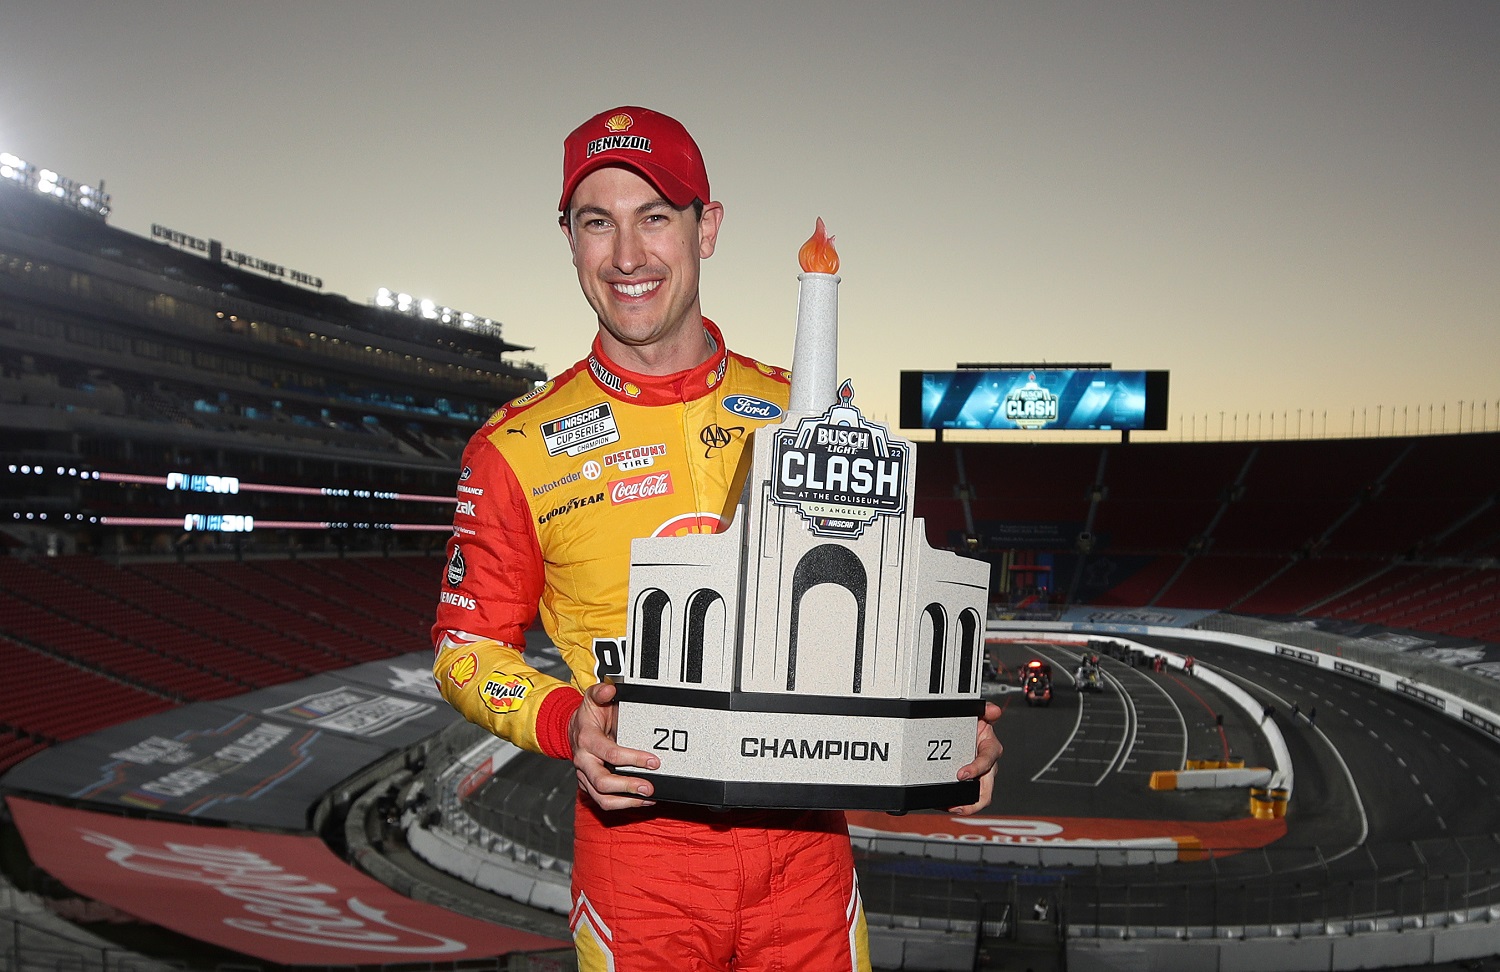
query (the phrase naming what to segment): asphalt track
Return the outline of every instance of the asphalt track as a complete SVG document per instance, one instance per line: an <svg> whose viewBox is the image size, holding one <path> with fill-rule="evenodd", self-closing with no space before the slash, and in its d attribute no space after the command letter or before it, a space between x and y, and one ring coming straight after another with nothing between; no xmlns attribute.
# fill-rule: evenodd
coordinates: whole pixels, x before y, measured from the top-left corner
<svg viewBox="0 0 1500 972"><path fill-rule="evenodd" d="M851 814L851 825L869 824L883 832L968 835L992 842L1176 840L1183 850L1140 864L1033 867L860 852L859 867L867 909L876 913L971 917L978 905L1027 907L1037 897L1056 905L1075 926L1279 926L1463 908L1500 902L1500 749L1479 733L1416 702L1349 678L1276 656L1171 639L1159 647L1193 654L1199 663L1235 680L1263 706L1283 732L1295 769L1295 788L1285 820L1253 820L1246 790L1152 791L1151 771L1181 768L1184 759L1244 758L1246 766L1264 765L1271 754L1259 721L1195 678L1110 657L1100 659L1106 683L1100 693L1075 691L1071 674L1082 646L1031 641L992 644L1003 677L985 689L1004 712L995 728L1004 747L993 805L982 817L963 820L944 813ZM562 849L570 846L574 784L570 767L523 753L474 795L476 815L520 840L542 837ZM1051 661L1055 698L1048 707L1030 707L1004 676L1035 656Z"/></svg>

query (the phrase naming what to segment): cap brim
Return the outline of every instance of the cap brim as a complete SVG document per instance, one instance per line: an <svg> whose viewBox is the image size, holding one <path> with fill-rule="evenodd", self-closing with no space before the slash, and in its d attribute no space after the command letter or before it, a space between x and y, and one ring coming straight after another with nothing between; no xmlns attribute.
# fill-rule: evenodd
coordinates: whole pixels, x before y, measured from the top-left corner
<svg viewBox="0 0 1500 972"><path fill-rule="evenodd" d="M567 212L572 195L585 177L598 169L608 167L618 167L632 170L648 181L666 200L679 209L686 208L699 198L698 193L671 173L660 167L614 156L598 156L578 168L564 186L559 205L560 212Z"/></svg>

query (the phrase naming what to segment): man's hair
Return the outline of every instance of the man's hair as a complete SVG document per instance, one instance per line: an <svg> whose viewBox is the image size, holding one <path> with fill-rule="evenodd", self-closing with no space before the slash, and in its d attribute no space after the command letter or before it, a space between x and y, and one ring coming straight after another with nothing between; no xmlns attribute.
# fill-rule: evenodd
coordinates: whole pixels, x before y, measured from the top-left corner
<svg viewBox="0 0 1500 972"><path fill-rule="evenodd" d="M685 212L689 207L693 210L695 219L701 221L701 217L704 210L705 204L702 200L696 199L687 207L674 207L679 212ZM571 227L572 211L571 206L567 211L560 214L559 219L560 225L566 228Z"/></svg>

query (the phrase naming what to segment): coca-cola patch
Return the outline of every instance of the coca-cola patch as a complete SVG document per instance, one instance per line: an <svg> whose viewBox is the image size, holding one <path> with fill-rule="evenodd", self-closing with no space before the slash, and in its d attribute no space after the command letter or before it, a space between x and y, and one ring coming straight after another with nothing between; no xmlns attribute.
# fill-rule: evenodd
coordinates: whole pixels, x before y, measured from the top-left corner
<svg viewBox="0 0 1500 972"><path fill-rule="evenodd" d="M612 506L661 496L671 495L674 491L670 471L656 472L619 480L611 481L609 494Z"/></svg>

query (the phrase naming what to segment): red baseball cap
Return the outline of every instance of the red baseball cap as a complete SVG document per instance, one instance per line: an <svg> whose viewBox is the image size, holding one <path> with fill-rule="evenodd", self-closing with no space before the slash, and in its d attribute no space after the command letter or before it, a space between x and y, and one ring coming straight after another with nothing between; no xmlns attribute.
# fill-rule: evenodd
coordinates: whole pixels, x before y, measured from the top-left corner
<svg viewBox="0 0 1500 972"><path fill-rule="evenodd" d="M647 180L674 206L684 208L698 200L711 201L707 172L697 144L681 123L667 115L640 107L624 106L599 113L569 134L564 143L563 188L558 209L566 213L572 195L580 181L592 171L605 166L622 166L636 171Z"/></svg>

